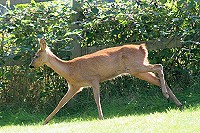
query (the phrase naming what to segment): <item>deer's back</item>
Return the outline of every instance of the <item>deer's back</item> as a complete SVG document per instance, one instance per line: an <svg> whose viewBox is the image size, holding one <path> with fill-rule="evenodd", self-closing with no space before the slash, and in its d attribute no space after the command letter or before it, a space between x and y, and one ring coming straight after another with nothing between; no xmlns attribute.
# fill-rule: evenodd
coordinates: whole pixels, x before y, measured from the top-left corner
<svg viewBox="0 0 200 133"><path fill-rule="evenodd" d="M148 63L147 56L147 51L145 45L126 45L122 46L104 49L91 54L76 58L70 61L70 69L72 73L75 73L72 75L76 75L75 79L80 80L88 80L93 78L97 78L101 81L103 81L114 77L120 74L125 73L129 73L130 69L134 69L132 68L137 67L145 63Z"/></svg>

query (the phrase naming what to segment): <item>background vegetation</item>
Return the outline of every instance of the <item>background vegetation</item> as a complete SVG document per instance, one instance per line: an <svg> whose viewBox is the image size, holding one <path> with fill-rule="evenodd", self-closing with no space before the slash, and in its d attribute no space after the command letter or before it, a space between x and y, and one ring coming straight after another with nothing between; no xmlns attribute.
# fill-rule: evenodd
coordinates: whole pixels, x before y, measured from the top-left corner
<svg viewBox="0 0 200 133"><path fill-rule="evenodd" d="M200 57L200 14L198 1L192 0L188 0L156 2L144 1L107 3L97 2L84 2L78 11L82 13L75 23L73 17L77 14L77 10L73 10L68 3L61 2L35 3L34 1L30 4L17 6L14 11L10 11L0 18L0 110L0 119L3 119L3 125L14 123L16 116L20 116L20 112L43 114L47 115L51 112L60 100L67 90L67 85L66 81L55 73L50 68L44 67L37 69L29 69L29 64L32 57L38 48L38 43L37 39L42 37L46 39L53 52L61 58L66 60L70 60L72 47L71 43L75 38L79 38L82 47L107 45L109 47L140 41L147 41L153 39L179 37L181 38L182 47L169 49L155 50L149 52L149 59L151 63L162 63L164 67L166 79L179 99L184 103L186 107L195 106L199 106L200 82L199 84L200 65L199 61ZM167 107L174 108L174 103L166 104L158 88L143 81L128 76L124 77L119 77L114 80L105 82L101 84L101 92L103 108L109 118L115 115L127 115L131 113L142 114L157 111L164 111ZM91 89L85 89L74 98L59 112L58 116L62 116L67 114L70 116L82 116L87 115L96 117L97 113L89 110L95 110L96 106L94 102ZM73 29L74 25L78 25L79 29ZM16 122L18 123L26 121L25 119ZM32 119L27 117L28 120Z"/></svg>

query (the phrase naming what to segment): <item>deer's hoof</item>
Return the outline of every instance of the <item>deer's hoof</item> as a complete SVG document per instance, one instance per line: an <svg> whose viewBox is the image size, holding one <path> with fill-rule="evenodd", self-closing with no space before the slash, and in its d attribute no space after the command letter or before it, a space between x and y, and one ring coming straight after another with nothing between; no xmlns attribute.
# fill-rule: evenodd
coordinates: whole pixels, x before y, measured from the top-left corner
<svg viewBox="0 0 200 133"><path fill-rule="evenodd" d="M180 111L182 112L184 108L184 106L182 104L178 106Z"/></svg>
<svg viewBox="0 0 200 133"><path fill-rule="evenodd" d="M49 124L48 123L48 122L44 121L43 125Z"/></svg>

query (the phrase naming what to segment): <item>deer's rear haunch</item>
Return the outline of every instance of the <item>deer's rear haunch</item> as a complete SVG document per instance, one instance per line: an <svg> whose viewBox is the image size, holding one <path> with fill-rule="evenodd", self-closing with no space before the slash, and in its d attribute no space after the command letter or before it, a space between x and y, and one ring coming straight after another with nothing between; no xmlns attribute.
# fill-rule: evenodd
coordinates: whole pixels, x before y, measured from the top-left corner
<svg viewBox="0 0 200 133"><path fill-rule="evenodd" d="M147 57L148 57L148 52L144 44L138 45L126 45L117 47L109 48L91 54L76 58L72 60L68 61L64 61L60 59L50 51L44 39L39 39L40 47L30 65L31 68L35 67L39 67L45 64L50 67L61 76L65 78L68 83L68 91L58 104L54 110L45 120L44 124L48 123L49 121L75 94L81 91L83 87L91 86L93 88L94 98L97 105L99 117L101 119L103 119L103 115L100 100L100 87L99 83L106 80L111 79L121 74L126 73L151 83L160 87L164 96L168 99L170 97L180 109L182 109L182 105L173 93L166 83L164 77L163 68L161 64L149 64ZM157 73L158 77L153 74Z"/></svg>

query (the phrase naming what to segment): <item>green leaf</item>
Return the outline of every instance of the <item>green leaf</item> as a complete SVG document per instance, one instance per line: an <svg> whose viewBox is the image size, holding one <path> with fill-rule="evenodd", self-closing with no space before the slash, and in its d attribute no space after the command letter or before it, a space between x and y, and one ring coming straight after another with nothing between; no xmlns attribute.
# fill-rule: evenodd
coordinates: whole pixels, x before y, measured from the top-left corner
<svg viewBox="0 0 200 133"><path fill-rule="evenodd" d="M173 18L172 22L173 21L174 22L179 21L179 18Z"/></svg>
<svg viewBox="0 0 200 133"><path fill-rule="evenodd" d="M98 14L99 10L99 8L98 10L95 6L93 9L92 7L92 11L94 14Z"/></svg>
<svg viewBox="0 0 200 133"><path fill-rule="evenodd" d="M33 21L31 20L22 20L21 22L26 24L27 23L31 23Z"/></svg>
<svg viewBox="0 0 200 133"><path fill-rule="evenodd" d="M5 65L5 61L4 60L0 60L0 66L1 66Z"/></svg>
<svg viewBox="0 0 200 133"><path fill-rule="evenodd" d="M35 25L31 23L30 22L29 26L34 27L35 27Z"/></svg>
<svg viewBox="0 0 200 133"><path fill-rule="evenodd" d="M19 60L22 56L20 55L16 55L13 59L15 60Z"/></svg>
<svg viewBox="0 0 200 133"><path fill-rule="evenodd" d="M31 5L33 6L37 5L36 4L35 0L31 0Z"/></svg>

